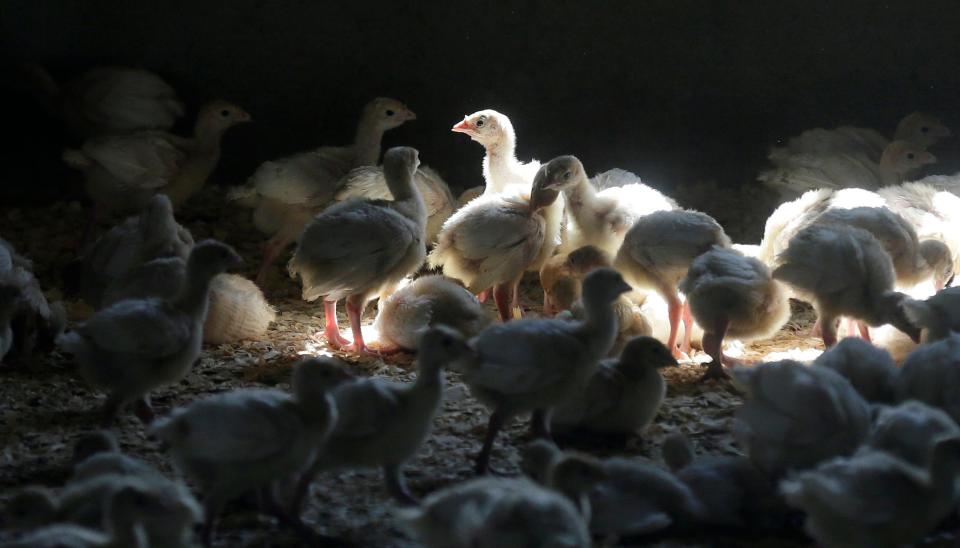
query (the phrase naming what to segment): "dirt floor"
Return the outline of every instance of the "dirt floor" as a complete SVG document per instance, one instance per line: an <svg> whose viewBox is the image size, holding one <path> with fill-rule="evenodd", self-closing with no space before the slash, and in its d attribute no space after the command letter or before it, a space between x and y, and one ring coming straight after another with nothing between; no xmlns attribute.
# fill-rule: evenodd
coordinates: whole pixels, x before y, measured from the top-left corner
<svg viewBox="0 0 960 548"><path fill-rule="evenodd" d="M19 487L31 484L60 485L66 477L72 442L96 426L104 396L85 387L62 356L55 353L30 367L2 368L0 376L0 505ZM287 390L290 365L301 355L330 351L309 338L322 327L319 306L299 300L299 285L288 279L279 265L270 278L267 296L280 315L263 340L205 348L199 364L182 382L153 393L154 405L162 412L210 394L242 387L276 386ZM739 454L731 434L733 414L742 399L731 383L695 383L703 370L693 362L665 372L669 385L668 396L655 422L643 435L629 438L624 446L582 445L578 447L597 454L623 454L660 463L659 446L665 435L680 430L690 437L699 454ZM363 546L414 546L392 515L393 505L385 493L378 470L329 474L317 480L305 519L325 534L341 537ZM472 461L480 445L488 414L452 373L448 378L445 401L430 438L405 471L412 490L419 495L470 477ZM70 259L84 216L78 204L58 204L47 209L0 209L0 235L36 262L38 276L51 299L60 299L60 270ZM211 188L181 218L198 240L211 236L231 243L247 259L242 272L251 276L257 267L261 237L249 223L250 212L222 202L222 192ZM297 546L297 538L249 510L237 507L226 514L216 538L216 546ZM812 314L801 309L775 339L745 347L746 358L760 359L775 352L812 355L819 341L806 337ZM143 459L174 475L169 458L145 435L143 426L132 415L121 418L115 429L124 451ZM755 539L728 537L657 539L658 546L802 546L808 544L792 533L775 538ZM413 377L412 356L400 355L384 360L346 356L355 373L408 381ZM526 425L517 420L500 439L493 456L495 467L518 474L519 452L527 440ZM542 296L533 282L524 285L524 304L533 315ZM81 303L68 301L68 309L75 320L89 313ZM370 306L365 321L372 322L376 307Z"/></svg>

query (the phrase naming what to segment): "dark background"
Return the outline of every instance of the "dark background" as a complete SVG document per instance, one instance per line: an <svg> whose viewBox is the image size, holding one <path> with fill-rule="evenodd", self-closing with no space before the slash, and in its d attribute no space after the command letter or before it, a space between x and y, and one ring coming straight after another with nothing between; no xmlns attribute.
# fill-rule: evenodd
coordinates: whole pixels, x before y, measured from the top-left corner
<svg viewBox="0 0 960 548"><path fill-rule="evenodd" d="M578 154L591 173L614 166L631 169L662 189L696 181L714 181L721 186L752 184L769 145L809 127L849 124L872 126L890 134L900 117L914 110L932 110L956 131L960 123L955 107L960 89L960 5L956 2L585 1L457 2L182 1L73 1L3 0L0 4L4 63L31 61L44 65L61 80L97 65L127 65L153 69L173 84L191 107L214 96L232 99L251 111L256 123L230 130L225 140L223 160L214 180L231 184L242 182L261 161L323 144L348 144L359 108L372 96L389 95L407 102L420 119L388 134L384 145L407 144L420 148L422 161L438 168L455 188L480 184L482 148L448 129L466 114L489 106L510 115L518 131L520 159L546 159L564 153ZM2 124L13 142L3 147L0 198L79 192L78 176L59 166L59 152L67 139L27 96L4 87ZM937 171L956 172L955 140L933 150L943 160Z"/></svg>

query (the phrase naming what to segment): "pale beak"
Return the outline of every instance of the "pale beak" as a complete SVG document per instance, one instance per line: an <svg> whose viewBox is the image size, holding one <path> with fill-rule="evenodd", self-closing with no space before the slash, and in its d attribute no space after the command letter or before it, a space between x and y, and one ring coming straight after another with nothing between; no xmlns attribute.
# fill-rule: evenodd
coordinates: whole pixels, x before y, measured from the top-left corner
<svg viewBox="0 0 960 548"><path fill-rule="evenodd" d="M240 111L238 115L238 120L241 122L250 122L252 121L252 117L248 112L244 111Z"/></svg>
<svg viewBox="0 0 960 548"><path fill-rule="evenodd" d="M944 126L940 126L934 129L934 136L941 138L948 138L953 136L952 131L948 127Z"/></svg>
<svg viewBox="0 0 960 548"><path fill-rule="evenodd" d="M405 119L408 121L412 121L417 119L417 117L416 113L409 109L405 109Z"/></svg>
<svg viewBox="0 0 960 548"><path fill-rule="evenodd" d="M472 133L474 130L473 126L470 124L467 118L463 118L465 119L451 128L453 132L468 133Z"/></svg>
<svg viewBox="0 0 960 548"><path fill-rule="evenodd" d="M933 164L937 162L937 158L932 153L924 152L919 155L918 159L921 164Z"/></svg>

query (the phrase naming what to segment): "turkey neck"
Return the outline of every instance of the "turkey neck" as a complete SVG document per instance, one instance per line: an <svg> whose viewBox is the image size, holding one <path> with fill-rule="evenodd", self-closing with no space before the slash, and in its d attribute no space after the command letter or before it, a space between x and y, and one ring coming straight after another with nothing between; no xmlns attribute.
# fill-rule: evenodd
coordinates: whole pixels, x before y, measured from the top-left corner
<svg viewBox="0 0 960 548"><path fill-rule="evenodd" d="M582 330L586 336L588 344L594 349L598 358L606 354L612 346L615 340L617 332L617 319L611 304L598 299L590 299L586 293L583 297L585 318Z"/></svg>
<svg viewBox="0 0 960 548"><path fill-rule="evenodd" d="M596 202L596 192L584 175L581 175L575 185L565 190L566 203L566 207L570 209L572 216L577 219L578 223L582 225L579 220L582 211L592 205Z"/></svg>
<svg viewBox="0 0 960 548"><path fill-rule="evenodd" d="M507 131L501 140L486 148L486 155L483 162L483 173L486 183L485 193L499 193L505 190L507 182L511 181L519 163L515 156L516 139L511 131Z"/></svg>
<svg viewBox="0 0 960 548"><path fill-rule="evenodd" d="M197 119L194 130L194 148L199 152L211 153L219 155L221 138L226 128L220 127L214 122L204 117Z"/></svg>
<svg viewBox="0 0 960 548"><path fill-rule="evenodd" d="M415 187L412 175L405 173L398 179L387 179L388 188L394 197L393 208L406 217L416 222L425 227L426 215L426 206L420 193Z"/></svg>
<svg viewBox="0 0 960 548"><path fill-rule="evenodd" d="M881 180L881 184L878 186L887 186L900 184L904 182L906 174L897 169L893 159L890 155L885 153L881 157L879 164L879 171L878 175Z"/></svg>
<svg viewBox="0 0 960 548"><path fill-rule="evenodd" d="M384 131L375 121L364 118L359 122L356 133L353 146L354 156L354 167L367 166L376 166L379 160L382 138Z"/></svg>
<svg viewBox="0 0 960 548"><path fill-rule="evenodd" d="M418 397L418 399L429 404L430 407L435 407L437 402L441 399L445 382L445 378L441 364L424 361L418 364L418 375L416 380L410 390L427 397Z"/></svg>
<svg viewBox="0 0 960 548"><path fill-rule="evenodd" d="M175 306L185 313L197 316L204 316L206 312L208 304L208 293L213 277L217 274L211 274L201 271L197 265L191 261L188 261L185 284L181 292L175 302Z"/></svg>

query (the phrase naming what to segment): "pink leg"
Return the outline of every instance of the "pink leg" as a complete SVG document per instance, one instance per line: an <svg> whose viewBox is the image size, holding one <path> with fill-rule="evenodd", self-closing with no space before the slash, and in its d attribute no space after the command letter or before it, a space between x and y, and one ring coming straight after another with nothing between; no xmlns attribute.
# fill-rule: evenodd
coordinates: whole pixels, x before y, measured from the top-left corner
<svg viewBox="0 0 960 548"><path fill-rule="evenodd" d="M857 322L857 326L861 337L868 342L872 342L869 330L869 326L863 322Z"/></svg>
<svg viewBox="0 0 960 548"><path fill-rule="evenodd" d="M340 349L351 344L351 342L342 336L339 330L338 322L336 312L336 301L324 301L325 317L325 326L324 335L329 346Z"/></svg>
<svg viewBox="0 0 960 548"><path fill-rule="evenodd" d="M683 307L676 295L668 293L666 298L668 306L668 316L670 324L670 333L668 338L667 345L675 358L681 358L681 353L676 345L677 341L677 335Z"/></svg>
<svg viewBox="0 0 960 548"><path fill-rule="evenodd" d="M845 317L845 326L844 337L858 337L858 330L857 321L850 317Z"/></svg>
<svg viewBox="0 0 960 548"><path fill-rule="evenodd" d="M685 300L682 309L682 320L684 327L684 332L680 348L681 352L685 353L689 355L691 348L691 339L693 323L692 315L690 309L689 302Z"/></svg>
<svg viewBox="0 0 960 548"><path fill-rule="evenodd" d="M485 303L489 296L490 290L489 288L483 290L479 293L477 294L477 298L480 303Z"/></svg>
<svg viewBox="0 0 960 548"><path fill-rule="evenodd" d="M516 311L518 316L522 316L522 310L520 306L519 297L519 285L520 281L518 280L512 284L511 307L511 319L513 316L513 312Z"/></svg>
<svg viewBox="0 0 960 548"><path fill-rule="evenodd" d="M506 322L511 319L510 302L510 290L511 288L509 283L502 283L496 285L493 290L493 297L502 322Z"/></svg>
<svg viewBox="0 0 960 548"><path fill-rule="evenodd" d="M368 350L364 342L361 327L361 319L365 303L365 296L352 296L347 298L346 303L347 312L351 325L354 342L351 351L358 353L366 353Z"/></svg>

